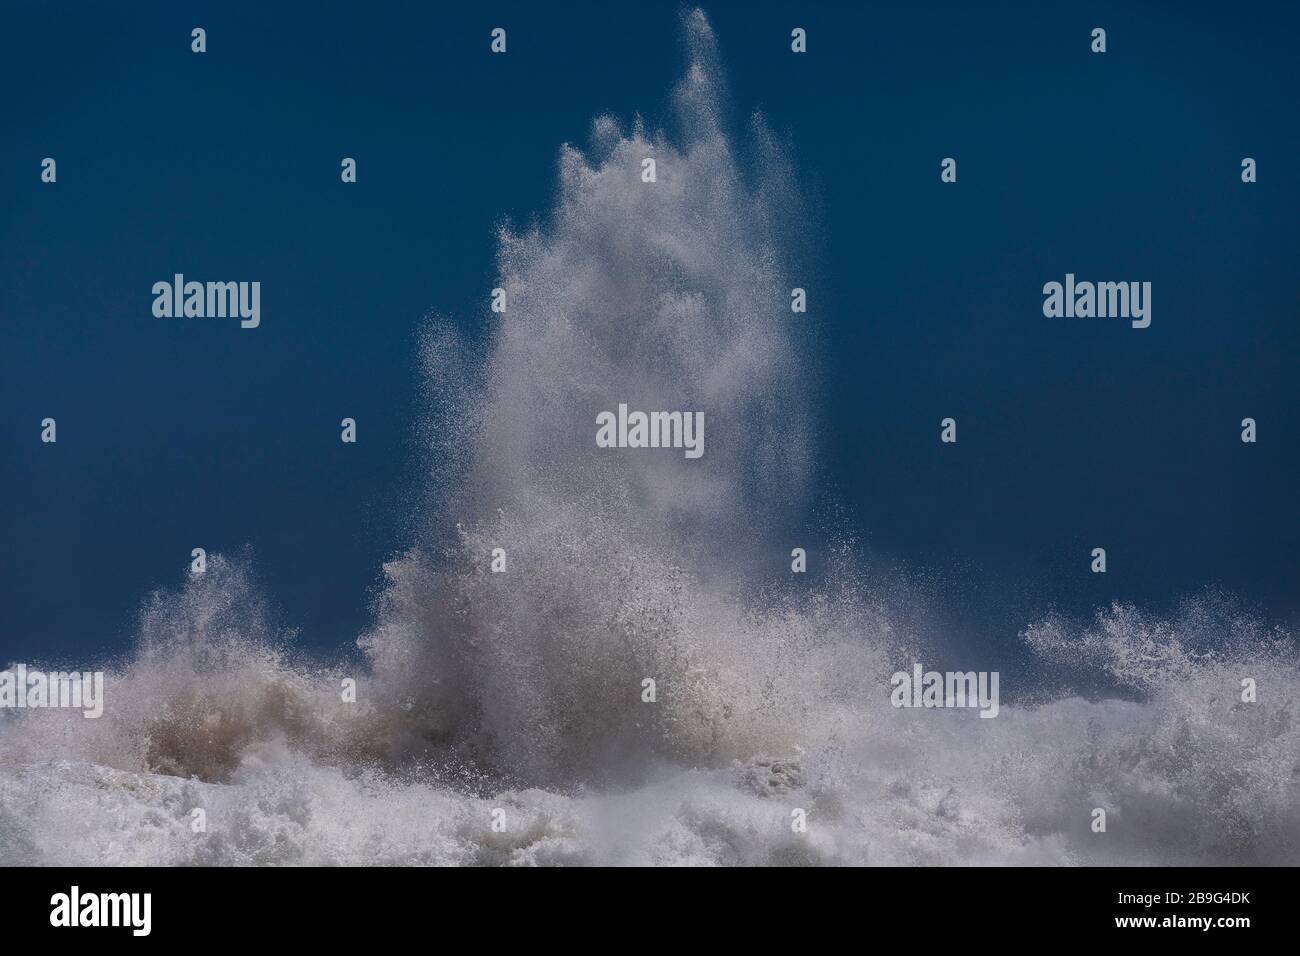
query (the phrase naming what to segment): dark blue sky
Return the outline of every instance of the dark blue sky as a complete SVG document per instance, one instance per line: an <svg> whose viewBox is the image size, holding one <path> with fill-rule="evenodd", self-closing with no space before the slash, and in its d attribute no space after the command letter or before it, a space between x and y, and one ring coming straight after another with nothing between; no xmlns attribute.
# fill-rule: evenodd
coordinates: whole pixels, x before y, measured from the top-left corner
<svg viewBox="0 0 1300 956"><path fill-rule="evenodd" d="M1 4L0 263L0 658L39 659L124 648L145 594L180 582L192 548L250 553L281 621L321 649L349 643L364 626L380 563L405 545L413 491L429 465L418 455L416 331L429 310L463 317L473 327L494 274L494 226L506 215L521 222L550 208L558 144L583 141L598 112L671 124L670 94L683 66L675 5L491 3L460 14L436 4ZM816 206L810 320L823 325L823 485L847 505L857 534L878 552L951 584L955 604L984 609L993 632L1052 606L1079 613L1116 597L1158 610L1213 584L1284 620L1300 612L1300 535L1296 501L1300 280L1297 12L1294 4L1003 4L754 4L711 6L738 126L757 107L789 142ZM194 278L261 280L263 326L154 319L150 286L180 270ZM1043 318L1041 286L1069 271L1084 279L1152 281L1153 325L1140 332L1119 321ZM1091 547L1108 548L1109 574L1086 572ZM487 52L491 27L509 30L508 55ZM341 157L358 158L359 184L339 183ZM958 445L938 443L942 417L959 420ZM789 53L791 27L809 30L809 54ZM358 419L359 444L339 443L338 421ZM958 184L939 183L942 157L958 158ZM190 53L191 27L207 28L209 53ZM1241 444L1239 421L1258 419L1259 444ZM38 441L43 417L58 419L58 445ZM1241 157L1259 161L1259 183L1240 182ZM38 181L43 157L58 159L58 184ZM1089 52L1092 27L1108 29L1108 53Z"/></svg>

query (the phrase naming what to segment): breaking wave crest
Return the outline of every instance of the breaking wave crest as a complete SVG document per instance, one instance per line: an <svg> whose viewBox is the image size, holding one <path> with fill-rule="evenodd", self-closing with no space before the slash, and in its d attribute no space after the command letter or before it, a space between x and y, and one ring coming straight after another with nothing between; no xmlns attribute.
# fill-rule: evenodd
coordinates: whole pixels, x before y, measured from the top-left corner
<svg viewBox="0 0 1300 956"><path fill-rule="evenodd" d="M899 710L889 704L890 673L948 653L908 586L865 573L866 561L849 544L826 549L827 570L812 583L786 584L792 529L806 527L814 478L811 345L789 311L796 243L784 222L799 198L786 152L758 118L739 154L724 128L717 50L708 23L698 11L684 17L691 63L676 95L680 130L674 139L596 119L588 151L561 149L557 203L546 224L500 231L499 282L508 303L487 344L465 341L452 323L432 320L423 339L432 481L411 517L416 544L386 566L372 628L358 640L366 667L305 658L270 624L248 562L218 557L176 591L147 601L135 653L108 669L102 719L65 711L6 713L0 724L0 863L838 864L1293 862L1300 847L1300 676L1295 641L1210 597L1162 620L1118 604L1084 624L1051 617L1024 629L1025 676L995 721L965 710ZM695 461L670 451L614 453L594 447L596 415L623 402L634 408L703 410L708 453ZM808 833L791 832L791 809L808 811ZM1090 831L1095 807L1108 810L1108 832ZM640 181L645 157L656 159L656 182ZM489 570L494 548L506 552L506 573ZM1242 702L1244 679L1258 686L1258 701ZM491 829L492 809L505 810L505 831ZM357 681L356 703L342 699L345 680ZM191 828L193 809L205 810L206 831ZM655 681L655 702L642 702L644 680Z"/></svg>

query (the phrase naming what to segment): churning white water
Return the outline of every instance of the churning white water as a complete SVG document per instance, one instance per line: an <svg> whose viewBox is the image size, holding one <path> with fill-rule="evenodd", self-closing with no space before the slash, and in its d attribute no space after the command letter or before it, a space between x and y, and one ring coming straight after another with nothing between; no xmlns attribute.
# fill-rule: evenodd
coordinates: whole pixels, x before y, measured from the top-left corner
<svg viewBox="0 0 1300 956"><path fill-rule="evenodd" d="M432 323L424 339L432 484L413 521L420 544L387 566L373 627L358 640L368 663L363 673L303 659L268 624L248 565L225 559L147 603L135 652L108 672L102 719L67 711L7 712L0 721L0 864L586 864L1293 863L1300 848L1300 678L1294 642L1202 600L1165 621L1113 606L1084 628L1048 619L1023 630L1028 666L1015 699L989 721L968 710L897 710L889 704L890 673L935 656L905 592L868 583L850 546L838 548L817 584L788 584L789 529L805 516L813 480L812 356L790 313L791 249L784 213L798 202L787 156L758 119L746 135L743 162L723 128L714 37L702 13L685 16L691 63L677 93L680 131L673 141L598 118L588 152L562 149L558 203L543 227L500 235L499 275L509 303L486 347L461 341L450 323ZM595 416L622 401L634 408L703 410L709 426L705 456L596 448ZM1097 685L1113 688L1112 699L1091 701L1047 688ZM488 571L493 548L506 550L507 573ZM1241 679L1257 681L1258 702L1241 702ZM341 681L358 680L356 703L341 700ZM657 182L641 182L644 158L656 159ZM1097 807L1109 815L1104 835L1089 828ZM807 833L793 832L792 810L807 811ZM656 702L642 702L643 679L656 681Z"/></svg>

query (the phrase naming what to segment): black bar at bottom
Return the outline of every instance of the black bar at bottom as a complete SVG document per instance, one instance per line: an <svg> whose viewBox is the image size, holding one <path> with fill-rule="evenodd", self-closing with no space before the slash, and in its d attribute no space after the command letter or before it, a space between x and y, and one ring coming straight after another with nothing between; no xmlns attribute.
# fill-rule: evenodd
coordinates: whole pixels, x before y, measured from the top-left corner
<svg viewBox="0 0 1300 956"><path fill-rule="evenodd" d="M11 942L35 935L77 933L79 941L112 937L130 945L151 940L220 943L277 940L337 942L350 931L410 929L421 924L486 928L495 934L529 933L542 939L613 923L634 936L647 932L664 940L668 922L703 920L715 932L776 938L797 926L862 934L906 934L922 950L927 939L946 952L954 941L1027 932L1068 941L1085 938L1183 941L1193 936L1227 945L1288 929L1295 870L1286 868L1048 869L975 868L717 872L678 870L589 872L577 870L539 875L400 868L368 869L37 869L3 868L6 936Z"/></svg>

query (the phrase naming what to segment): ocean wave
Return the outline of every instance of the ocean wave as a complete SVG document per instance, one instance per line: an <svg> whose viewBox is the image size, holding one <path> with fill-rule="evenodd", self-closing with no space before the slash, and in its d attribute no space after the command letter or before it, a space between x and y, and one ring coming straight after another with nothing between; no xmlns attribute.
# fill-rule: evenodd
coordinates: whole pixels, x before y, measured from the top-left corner
<svg viewBox="0 0 1300 956"><path fill-rule="evenodd" d="M365 665L311 659L271 625L249 561L212 556L206 571L146 602L135 652L107 666L103 717L65 710L5 712L0 727L0 864L426 864L883 865L1293 862L1300 850L1300 681L1294 637L1204 601L1165 619L1119 604L1081 624L1050 616L1020 635L1031 661L994 720L965 710L891 707L890 673L952 652L923 627L928 608L903 584L873 576L852 546L841 547L811 584L787 572L815 485L811 342L789 305L796 261L787 219L800 200L787 153L758 118L739 154L724 129L717 47L706 19L696 11L683 17L691 61L677 92L677 138L598 118L589 151L561 150L559 199L548 221L522 232L501 228L498 284L509 303L486 344L475 347L449 322L433 318L424 337L431 486L412 502L413 546L385 566L372 626L358 641ZM707 455L612 453L594 446L596 414L622 401L638 408L703 409L709 426ZM641 160L657 159L657 181L640 181ZM1107 811L1107 831L1092 832L1095 809ZM505 551L505 573L489 569L495 548ZM1258 687L1257 701L1242 700L1244 679Z"/></svg>

